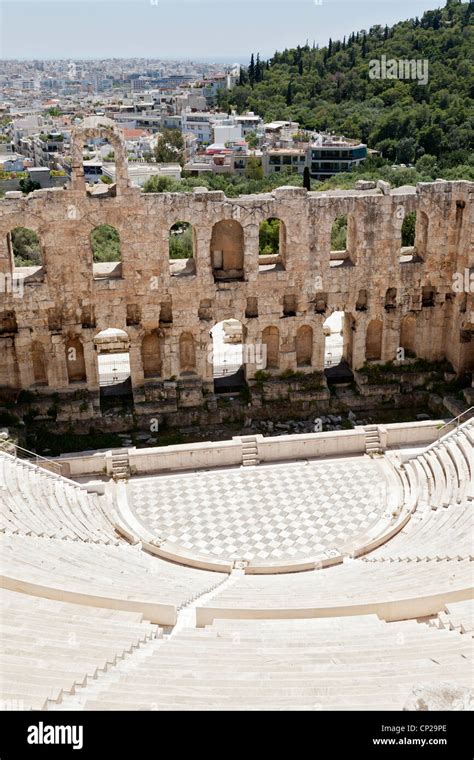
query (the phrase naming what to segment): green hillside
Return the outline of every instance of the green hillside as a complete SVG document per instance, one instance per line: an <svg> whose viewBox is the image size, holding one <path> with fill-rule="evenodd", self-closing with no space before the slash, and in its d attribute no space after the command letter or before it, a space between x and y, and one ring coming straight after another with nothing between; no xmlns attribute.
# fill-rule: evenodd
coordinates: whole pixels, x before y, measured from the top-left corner
<svg viewBox="0 0 474 760"><path fill-rule="evenodd" d="M347 40L332 40L322 49L309 44L275 53L269 61L261 61L258 55L253 56L250 67L242 72L240 85L220 95L219 105L224 108L236 108L238 112L253 110L266 120L287 119L298 121L303 128L329 131L360 139L370 147L379 150L388 162L415 163L424 156L419 168L425 171L434 168L444 176L472 176L474 135L474 70L472 60L474 41L472 4L449 0L444 8L426 12L422 17L401 22L390 28L377 26L351 34ZM370 60L380 59L383 54L388 59L427 59L429 67L428 83L424 86L415 80L399 79L370 79Z"/></svg>

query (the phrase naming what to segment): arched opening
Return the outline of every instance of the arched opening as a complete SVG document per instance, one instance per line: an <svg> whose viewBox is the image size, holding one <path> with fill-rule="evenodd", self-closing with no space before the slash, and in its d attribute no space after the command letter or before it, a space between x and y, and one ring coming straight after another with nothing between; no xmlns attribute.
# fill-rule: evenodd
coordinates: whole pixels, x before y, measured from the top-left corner
<svg viewBox="0 0 474 760"><path fill-rule="evenodd" d="M329 368L339 366L343 359L343 351L344 341L343 337L344 325L344 311L335 311L323 322L323 334L325 339L324 368Z"/></svg>
<svg viewBox="0 0 474 760"><path fill-rule="evenodd" d="M101 404L110 407L115 406L117 401L129 403L133 403L130 361L130 343L128 334L123 330L116 328L109 328L101 331L94 337L94 343L97 354Z"/></svg>
<svg viewBox="0 0 474 760"><path fill-rule="evenodd" d="M330 240L330 267L343 266L350 266L354 263L351 260L351 251L354 245L355 229L355 224L352 213L347 215L340 215L336 217L332 225Z"/></svg>
<svg viewBox="0 0 474 760"><path fill-rule="evenodd" d="M283 221L277 218L273 217L265 220L260 224L259 231L259 272L262 273L270 271L282 271L285 269L286 247L286 227Z"/></svg>
<svg viewBox="0 0 474 760"><path fill-rule="evenodd" d="M245 354L245 329L241 322L235 319L228 319L218 323L211 329L209 334L212 340L212 348L211 353L213 368L214 388L216 393L225 393L241 389L246 383L245 366L247 358Z"/></svg>
<svg viewBox="0 0 474 760"><path fill-rule="evenodd" d="M70 338L65 345L68 379L69 383L84 382L86 381L86 370L83 346L79 338Z"/></svg>
<svg viewBox="0 0 474 760"><path fill-rule="evenodd" d="M234 220L222 220L214 225L211 240L211 258L213 271L215 280L221 281L236 280L242 280L244 275L244 236L243 229L240 223Z"/></svg>
<svg viewBox="0 0 474 760"><path fill-rule="evenodd" d="M382 347L383 325L382 321L378 319L374 319L367 325L366 337L365 356L367 361L377 361L381 360L382 354Z"/></svg>
<svg viewBox="0 0 474 760"><path fill-rule="evenodd" d="M401 264L419 261L418 253L415 246L415 233L417 221L417 214L415 211L405 214L401 228L401 238L400 261Z"/></svg>
<svg viewBox="0 0 474 760"><path fill-rule="evenodd" d="M122 278L122 262L120 236L115 227L107 224L102 224L93 229L91 233L91 244L93 264L93 273L94 279L101 279Z"/></svg>
<svg viewBox="0 0 474 760"><path fill-rule="evenodd" d="M38 235L34 230L23 227L17 227L12 229L8 236L8 245L15 273L17 276L21 276L25 282L43 281L45 273L43 255Z"/></svg>
<svg viewBox="0 0 474 760"><path fill-rule="evenodd" d="M298 367L306 367L312 365L313 347L313 330L310 326L304 325L298 329L296 336L296 361Z"/></svg>
<svg viewBox="0 0 474 760"><path fill-rule="evenodd" d="M400 336L400 347L404 349L406 358L414 357L416 353L415 347L416 343L416 318L414 314L406 314L401 321Z"/></svg>
<svg viewBox="0 0 474 760"><path fill-rule="evenodd" d="M266 357L266 369L279 369L280 364L279 360L280 346L280 336L279 329L275 326L267 326L262 333L262 342L265 347Z"/></svg>
<svg viewBox="0 0 474 760"><path fill-rule="evenodd" d="M195 231L190 223L182 221L178 221L170 227L169 236L169 264L171 276L187 276L196 274L195 255Z"/></svg>
<svg viewBox="0 0 474 760"><path fill-rule="evenodd" d="M161 350L161 342L156 330L144 337L142 341L141 352L143 371L145 379L158 378L161 376L162 369Z"/></svg>
<svg viewBox="0 0 474 760"><path fill-rule="evenodd" d="M418 259L422 261L425 260L427 253L429 226L429 219L426 213L422 211L419 211L417 217L415 229L415 249Z"/></svg>
<svg viewBox="0 0 474 760"><path fill-rule="evenodd" d="M127 190L129 184L126 151L122 133L114 121L104 116L95 115L86 117L72 132L71 149L71 168L72 190L85 192L92 197L101 198L119 195Z"/></svg>
<svg viewBox="0 0 474 760"><path fill-rule="evenodd" d="M37 341L32 344L31 354L33 377L33 384L43 386L48 384L48 383L45 352L44 347L40 342Z"/></svg>
<svg viewBox="0 0 474 760"><path fill-rule="evenodd" d="M194 374L196 371L196 354L194 337L190 332L181 333L179 344L180 370L182 375L185 374Z"/></svg>

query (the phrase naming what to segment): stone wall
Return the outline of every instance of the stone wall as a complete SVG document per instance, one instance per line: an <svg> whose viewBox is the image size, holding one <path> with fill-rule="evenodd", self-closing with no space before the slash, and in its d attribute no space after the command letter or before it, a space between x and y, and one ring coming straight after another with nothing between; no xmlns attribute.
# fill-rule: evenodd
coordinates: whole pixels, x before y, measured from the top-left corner
<svg viewBox="0 0 474 760"><path fill-rule="evenodd" d="M297 188L280 188L269 194L228 199L223 193L200 190L179 194L145 194L129 185L119 129L111 122L97 119L75 131L72 188L36 191L25 198L0 200L0 388L36 389L40 395L87 393L98 408L98 332L117 327L128 335L133 395L136 406L160 411L181 406L198 406L213 388L213 369L209 359L210 329L219 321L233 317L243 322L245 341L249 346L268 345L269 372L277 375L286 370L312 372L324 370L323 322L334 311L344 311L344 356L353 370L361 367L367 359L385 362L395 358L400 344L428 360L448 359L458 373L474 366L473 293L453 286L454 276L468 272L474 266L473 183L440 181L391 190L312 192ZM115 148L118 182L112 195L94 197L86 192L81 162L83 140L103 133ZM9 233L18 225L36 230L42 247L43 267L41 274L16 281L24 272L14 269ZM107 273L94 271L90 232L100 224L113 225L120 234L122 266ZM192 223L194 236L194 266L171 275L168 254L170 229L178 220ZM259 259L259 224L272 216L283 221L285 246L274 266L261 266ZM404 214L417 211L416 245L410 260L400 264L401 230ZM330 237L333 221L340 215L349 215L347 252L331 255ZM258 367L249 351L245 368L247 379L253 378Z"/></svg>

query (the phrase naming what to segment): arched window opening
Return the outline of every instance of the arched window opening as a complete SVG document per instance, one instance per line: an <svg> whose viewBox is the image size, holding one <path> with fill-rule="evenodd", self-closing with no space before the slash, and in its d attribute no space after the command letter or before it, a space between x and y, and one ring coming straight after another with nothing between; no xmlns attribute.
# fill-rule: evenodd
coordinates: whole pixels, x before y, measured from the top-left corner
<svg viewBox="0 0 474 760"><path fill-rule="evenodd" d="M330 240L330 267L343 266L353 266L350 252L354 246L355 228L355 223L352 214L337 216L332 225Z"/></svg>
<svg viewBox="0 0 474 760"><path fill-rule="evenodd" d="M115 227L107 224L102 224L92 230L91 235L91 242L93 265L93 273L94 279L114 279L122 277L122 262L120 236Z"/></svg>
<svg viewBox="0 0 474 760"><path fill-rule="evenodd" d="M343 348L344 312L340 311L335 311L323 322L323 333L325 340L325 347L324 364L325 368L337 366L342 362L343 356Z"/></svg>
<svg viewBox="0 0 474 760"><path fill-rule="evenodd" d="M222 220L214 225L211 240L211 259L215 281L243 280L244 275L244 236L243 229L240 223L234 220Z"/></svg>
<svg viewBox="0 0 474 760"><path fill-rule="evenodd" d="M130 358L130 342L128 334L124 330L117 328L107 328L98 333L94 338L94 342L98 364L97 368L99 381L101 407L112 408L120 404L133 404Z"/></svg>
<svg viewBox="0 0 474 760"><path fill-rule="evenodd" d="M283 221L277 218L272 217L263 221L260 225L259 230L259 272L262 273L270 271L282 271L285 269L286 247L286 227Z"/></svg>
<svg viewBox="0 0 474 760"><path fill-rule="evenodd" d="M246 377L245 364L253 360L252 356L247 357L245 351L245 328L239 320L233 319L228 319L218 323L211 329L209 334L213 345L209 347L213 366L214 389L216 393L229 393L242 388L246 383Z"/></svg>
<svg viewBox="0 0 474 760"><path fill-rule="evenodd" d="M187 276L196 274L195 255L195 231L190 223L182 221L178 221L170 228L169 235L169 263L171 276Z"/></svg>
<svg viewBox="0 0 474 760"><path fill-rule="evenodd" d="M34 230L23 227L13 228L8 236L8 244L15 274L17 277L21 277L25 283L31 283L43 281L45 274L43 255L38 235Z"/></svg>

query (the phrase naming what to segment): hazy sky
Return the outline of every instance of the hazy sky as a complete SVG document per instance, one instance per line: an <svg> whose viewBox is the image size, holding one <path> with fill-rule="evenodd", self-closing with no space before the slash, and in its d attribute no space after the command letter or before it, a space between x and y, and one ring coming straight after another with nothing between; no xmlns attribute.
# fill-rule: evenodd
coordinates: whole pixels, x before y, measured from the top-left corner
<svg viewBox="0 0 474 760"><path fill-rule="evenodd" d="M426 10L444 6L444 0L321 0L233 0L99 0L0 0L0 58L104 58L108 57L221 58L228 60L247 59L253 50L265 57L278 50L304 43L306 39L325 45L329 37L342 39L343 35L376 24L389 24L421 14Z"/></svg>

